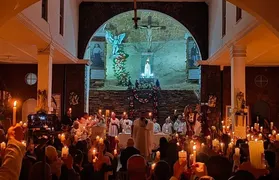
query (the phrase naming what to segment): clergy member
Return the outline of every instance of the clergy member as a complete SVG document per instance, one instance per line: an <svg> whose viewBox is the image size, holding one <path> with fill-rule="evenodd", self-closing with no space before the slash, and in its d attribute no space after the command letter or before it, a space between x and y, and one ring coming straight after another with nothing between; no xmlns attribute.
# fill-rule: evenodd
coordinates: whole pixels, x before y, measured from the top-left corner
<svg viewBox="0 0 279 180"><path fill-rule="evenodd" d="M113 111L111 114L110 123L109 121L109 126L108 135L110 140L111 148L114 149L116 144L115 141L115 136L117 136L119 132L118 131L120 127L120 123L118 119L117 120L116 115Z"/></svg>
<svg viewBox="0 0 279 180"><path fill-rule="evenodd" d="M180 114L174 124L174 130L178 133L183 133L183 131L186 131L184 129L186 125L187 124L182 121L182 117Z"/></svg>
<svg viewBox="0 0 279 180"><path fill-rule="evenodd" d="M133 124L133 123L129 118L128 120L128 115L126 114L124 115L123 116L122 123L121 124L122 132L126 133L127 134L131 134L131 128Z"/></svg>
<svg viewBox="0 0 279 180"><path fill-rule="evenodd" d="M153 120L154 126L153 131L155 134L161 132L161 128L160 124L157 123L157 119L155 118L153 118Z"/></svg>
<svg viewBox="0 0 279 180"><path fill-rule="evenodd" d="M153 122L149 121L143 117L141 118L139 118L134 121L133 133L132 136L135 141L135 146L140 152L140 153L143 157L148 158L150 155L152 150L153 140Z"/></svg>
<svg viewBox="0 0 279 180"><path fill-rule="evenodd" d="M166 134L172 134L172 126L170 117L168 117L167 119L166 117L165 123L164 123L162 128L162 132Z"/></svg>

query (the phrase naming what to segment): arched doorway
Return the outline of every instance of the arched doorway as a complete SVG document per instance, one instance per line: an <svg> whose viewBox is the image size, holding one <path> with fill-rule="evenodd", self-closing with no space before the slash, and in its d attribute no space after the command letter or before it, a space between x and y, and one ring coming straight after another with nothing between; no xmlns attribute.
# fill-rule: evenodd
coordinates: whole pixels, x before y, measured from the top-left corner
<svg viewBox="0 0 279 180"><path fill-rule="evenodd" d="M139 29L135 29L131 20L133 16L133 11L124 12L115 16L104 23L92 36L87 46L84 56L85 59L90 59L92 63L90 69L90 73L87 80L90 81L90 88L97 90L126 90L129 79L133 84L136 80L140 80L147 77L149 79L159 80L161 88L167 90L199 90L200 69L194 65L196 61L201 59L201 52L194 38L187 28L175 19L161 12L150 10L138 10L138 15L141 19L139 25ZM149 72L146 76L146 67L148 63ZM115 56L116 48L118 53L124 56ZM113 44L117 41L117 45Z"/></svg>
<svg viewBox="0 0 279 180"><path fill-rule="evenodd" d="M267 102L263 101L264 100L260 100L256 102L252 107L252 116L251 114L252 120L252 124L254 124L257 120L257 116L259 119L261 124L263 124L263 120L266 119L269 121L270 119L270 108Z"/></svg>

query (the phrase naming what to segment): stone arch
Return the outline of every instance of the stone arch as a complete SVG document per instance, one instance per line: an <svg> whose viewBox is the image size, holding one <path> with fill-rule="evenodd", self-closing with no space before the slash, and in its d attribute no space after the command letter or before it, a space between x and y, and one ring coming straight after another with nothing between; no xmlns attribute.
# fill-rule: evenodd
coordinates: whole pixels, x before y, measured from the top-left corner
<svg viewBox="0 0 279 180"><path fill-rule="evenodd" d="M143 9L157 11L167 15L173 18L179 22L185 27L187 28L194 38L199 46L202 57L202 59L207 59L208 57L208 8L206 3L189 3L185 2L161 3L152 3L138 3L138 9ZM80 12L84 12L80 14L79 32L78 53L78 58L82 59L84 55L87 45L90 40L92 36L102 24L117 15L124 12L130 11L134 4L130 3L100 3L102 2L95 3L91 2L89 3L81 3L80 8ZM201 10L197 12L197 8ZM131 19L132 22L132 16Z"/></svg>
<svg viewBox="0 0 279 180"><path fill-rule="evenodd" d="M268 4L266 1L258 0L226 0L229 2L235 5L249 13L255 17L261 22L265 24L278 38L279 36L279 22L278 24L279 13L278 9L279 5L279 1L274 0L272 1L268 1Z"/></svg>

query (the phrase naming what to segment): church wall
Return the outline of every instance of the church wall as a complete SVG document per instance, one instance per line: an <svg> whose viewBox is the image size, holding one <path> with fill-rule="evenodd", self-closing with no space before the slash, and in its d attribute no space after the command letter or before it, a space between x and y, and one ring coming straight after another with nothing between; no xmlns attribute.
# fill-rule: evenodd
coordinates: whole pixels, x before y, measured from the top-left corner
<svg viewBox="0 0 279 180"><path fill-rule="evenodd" d="M73 115L78 116L82 115L84 110L84 65L53 65L53 77L52 94L61 94L61 109L62 113L65 106L65 109L69 108L69 94L74 91L79 97L79 104L73 107ZM28 99L32 98L37 99L37 84L30 86L25 83L25 77L27 73L32 73L37 74L37 65L28 65L4 64L0 64L0 79L5 85L8 91L11 92L12 97L19 101L18 113L18 117L21 117L21 109L22 103ZM66 88L66 95L64 99L64 97L63 89ZM64 81L66 83L65 87L63 85ZM63 106L63 100L66 103ZM66 79L64 78L66 74Z"/></svg>
<svg viewBox="0 0 279 180"><path fill-rule="evenodd" d="M60 7L60 0L52 0L48 2L48 21L45 21L41 16L42 6L42 2L40 1L34 4L22 11L22 14L31 21L32 21L33 25L37 27L54 41L64 48L70 53L74 56L77 56L78 29L79 7L79 2L72 0L64 0L64 36L60 35L59 30Z"/></svg>
<svg viewBox="0 0 279 180"><path fill-rule="evenodd" d="M94 114L100 109L104 110L108 109L115 112L119 118L123 112L129 112L129 102L128 98L131 93L130 91L99 91L101 90L96 91L90 90L89 104L90 104L89 110L90 114ZM158 108L159 116L159 123L162 125L167 117L173 115L175 108L177 111L177 113L182 114L184 109L186 105L191 104L189 105L194 105L198 103L198 100L196 96L193 91L166 90L161 90L158 100L159 104ZM135 110L137 110L146 116L148 116L148 112L153 111L153 105L152 101L145 104L141 104L135 100Z"/></svg>
<svg viewBox="0 0 279 180"><path fill-rule="evenodd" d="M151 64L151 73L153 73L155 79L159 79L160 83L162 87L169 85L177 85L179 90L179 84L185 82L186 78L186 65L185 61L186 53L186 44L184 39L180 41L171 41L160 43L161 48L153 54L153 64ZM129 54L129 56L126 62L126 68L130 74L132 83L134 83L137 78L138 80L142 72L141 66L142 56L140 52L135 51L134 47L134 43L124 43L124 51ZM107 80L116 79L114 75L113 66L113 62L109 54L111 54L110 49L112 45L107 45L108 52L106 64L107 64L106 69L106 76ZM157 46L158 43L153 43Z"/></svg>
<svg viewBox="0 0 279 180"><path fill-rule="evenodd" d="M223 38L222 35L222 2L224 1L218 0L211 0L209 3L209 57L213 56L217 51L228 43L238 37L240 33L248 33L244 31L252 26L257 21L255 17L254 17L248 13L246 11L242 10L242 17L237 23L236 20L236 6L228 2L226 2L226 34Z"/></svg>
<svg viewBox="0 0 279 180"><path fill-rule="evenodd" d="M147 9L152 10L159 11L166 14L171 16L183 24L190 32L193 35L199 46L203 59L207 59L208 55L208 7L206 3L200 3L178 2L180 3L172 2L171 3L165 2L138 2L138 9ZM79 30L78 53L78 57L82 59L88 42L94 33L101 25L114 16L123 12L130 11L133 4L128 2L122 3L87 2L86 2L82 2L80 5L79 13Z"/></svg>
<svg viewBox="0 0 279 180"><path fill-rule="evenodd" d="M279 67L246 67L246 98L247 104L250 109L250 119L254 120L256 115L252 113L254 111L253 107L257 102L262 101L266 103L269 107L269 111L267 119L273 121L278 127L279 123L279 94L278 92L279 88L279 84L278 80L279 76ZM230 67L224 67L224 84L223 88L224 92L223 97L224 101L224 105L230 105L231 100L230 93L231 89L230 82ZM258 87L255 82L257 76L261 75L265 77L269 83L264 87ZM225 114L225 106L223 110Z"/></svg>

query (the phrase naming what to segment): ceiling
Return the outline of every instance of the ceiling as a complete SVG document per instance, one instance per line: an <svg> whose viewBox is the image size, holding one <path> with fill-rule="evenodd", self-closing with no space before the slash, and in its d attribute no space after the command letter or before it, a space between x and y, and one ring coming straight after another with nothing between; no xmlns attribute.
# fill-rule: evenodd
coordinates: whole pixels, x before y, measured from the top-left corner
<svg viewBox="0 0 279 180"><path fill-rule="evenodd" d="M246 64L248 66L279 66L279 40L264 24L260 24L257 26L251 31L243 37L234 43L237 44L246 45L247 49L247 53ZM199 65L200 64L215 65L219 65L230 66L230 49L226 46L224 46L222 50L221 50L213 56L206 61L200 61Z"/></svg>

